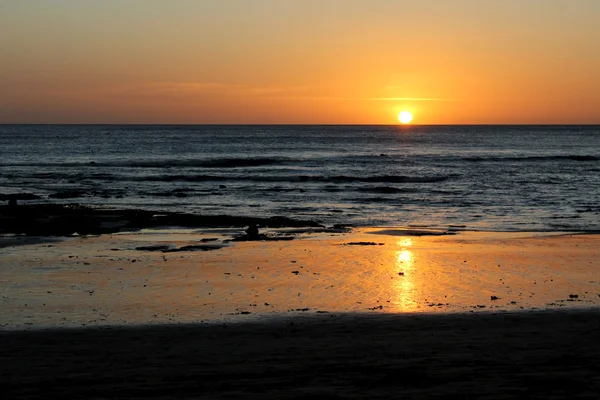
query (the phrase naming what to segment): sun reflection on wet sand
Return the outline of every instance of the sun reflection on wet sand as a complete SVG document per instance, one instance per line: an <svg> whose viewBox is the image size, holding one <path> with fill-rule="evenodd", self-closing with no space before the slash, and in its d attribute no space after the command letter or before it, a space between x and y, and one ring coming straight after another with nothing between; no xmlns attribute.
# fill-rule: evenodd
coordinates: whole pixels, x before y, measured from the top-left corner
<svg viewBox="0 0 600 400"><path fill-rule="evenodd" d="M397 293L397 296L393 304L398 307L398 311L408 311L414 309L416 302L414 297L415 287L414 278L415 280L415 262L413 252L405 247L412 246L412 240L409 238L397 242L402 247L397 252L395 268L397 268L399 279L392 280L394 288Z"/></svg>

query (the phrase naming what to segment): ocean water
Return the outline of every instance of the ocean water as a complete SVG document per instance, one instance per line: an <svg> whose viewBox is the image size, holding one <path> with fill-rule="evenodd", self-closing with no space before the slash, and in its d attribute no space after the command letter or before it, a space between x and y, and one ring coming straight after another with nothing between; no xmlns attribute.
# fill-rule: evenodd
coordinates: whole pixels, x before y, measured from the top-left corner
<svg viewBox="0 0 600 400"><path fill-rule="evenodd" d="M101 207L135 208L190 212L209 215L284 216L318 221L326 225L336 224L447 227L496 231L600 231L600 126L181 126L50 126L0 125L0 194L27 192L41 196L29 203L78 203Z"/></svg>

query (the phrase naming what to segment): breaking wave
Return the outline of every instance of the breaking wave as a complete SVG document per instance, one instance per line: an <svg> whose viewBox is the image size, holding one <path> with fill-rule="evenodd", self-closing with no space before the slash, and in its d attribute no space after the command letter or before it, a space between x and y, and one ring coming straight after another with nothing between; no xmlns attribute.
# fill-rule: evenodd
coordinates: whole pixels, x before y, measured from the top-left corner
<svg viewBox="0 0 600 400"><path fill-rule="evenodd" d="M557 155L553 156L535 156L513 157L464 157L463 160L473 162L484 162L488 161L493 162L501 162L506 161L510 162L521 161L563 161L567 160L574 161L599 161L600 158L596 156L586 155Z"/></svg>

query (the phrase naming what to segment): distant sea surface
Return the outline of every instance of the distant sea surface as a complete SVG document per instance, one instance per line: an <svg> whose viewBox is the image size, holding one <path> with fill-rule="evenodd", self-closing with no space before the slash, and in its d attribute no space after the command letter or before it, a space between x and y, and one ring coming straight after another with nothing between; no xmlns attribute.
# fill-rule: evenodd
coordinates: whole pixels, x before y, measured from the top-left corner
<svg viewBox="0 0 600 400"><path fill-rule="evenodd" d="M79 203L93 206L187 212L207 215L282 216L313 220L329 225L340 223L368 226L378 225L446 227L451 226L477 230L510 231L600 231L600 126L204 126L86 126L0 125L0 194L29 192L43 197L30 203Z"/></svg>

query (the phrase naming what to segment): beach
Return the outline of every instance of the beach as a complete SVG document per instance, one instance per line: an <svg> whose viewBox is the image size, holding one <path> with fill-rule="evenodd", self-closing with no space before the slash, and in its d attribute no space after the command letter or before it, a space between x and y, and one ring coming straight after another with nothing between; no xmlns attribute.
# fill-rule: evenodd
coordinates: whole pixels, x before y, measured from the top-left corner
<svg viewBox="0 0 600 400"><path fill-rule="evenodd" d="M600 23L600 1L299 0L103 1L0 1L0 380L0 400L50 399L600 399Z"/></svg>
<svg viewBox="0 0 600 400"><path fill-rule="evenodd" d="M69 398L352 398L429 398L454 396L464 398L595 398L599 392L600 280L598 235L584 234L525 232L471 232L456 227L444 230L387 226L364 228L262 228L259 240L245 240L243 228L151 228L100 235L79 235L64 237L3 236L2 259L1 373L6 398L42 398L50 393Z"/></svg>
<svg viewBox="0 0 600 400"><path fill-rule="evenodd" d="M296 399L319 398L339 399L366 398L481 398L489 399L526 398L562 399L567 398L596 398L600 390L600 353L597 341L600 331L600 319L596 311L547 312L464 315L371 315L317 316L266 323L241 323L235 324L71 329L5 332L0 333L0 371L4 399L46 398L51 395L66 398L283 398Z"/></svg>

